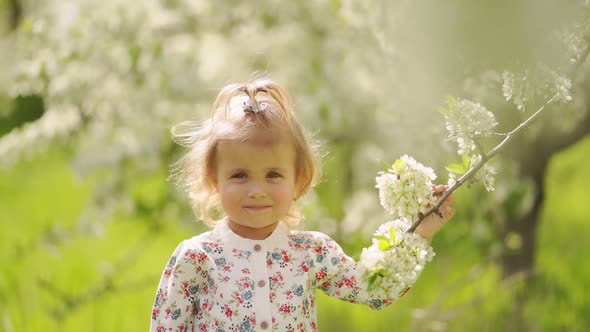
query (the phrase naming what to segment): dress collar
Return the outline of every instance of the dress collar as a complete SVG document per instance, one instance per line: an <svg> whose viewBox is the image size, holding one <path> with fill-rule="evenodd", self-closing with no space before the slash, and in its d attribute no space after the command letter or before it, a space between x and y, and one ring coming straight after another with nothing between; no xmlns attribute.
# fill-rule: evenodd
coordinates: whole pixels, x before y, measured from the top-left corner
<svg viewBox="0 0 590 332"><path fill-rule="evenodd" d="M225 246L229 246L237 248L250 248L258 244L263 246L267 249L287 246L288 242L288 237L289 231L285 225L280 222L270 235L266 238L261 240L248 239L240 236L231 229L227 223L227 219L224 219L218 223L213 230L213 232Z"/></svg>

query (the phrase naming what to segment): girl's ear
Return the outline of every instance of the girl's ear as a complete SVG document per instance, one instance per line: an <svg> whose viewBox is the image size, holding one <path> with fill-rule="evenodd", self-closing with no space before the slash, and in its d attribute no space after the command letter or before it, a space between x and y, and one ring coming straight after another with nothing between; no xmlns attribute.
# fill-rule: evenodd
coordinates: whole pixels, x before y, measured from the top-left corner
<svg viewBox="0 0 590 332"><path fill-rule="evenodd" d="M219 193L219 191L218 182L216 177L215 177L211 179L211 183L212 187L213 188L215 193Z"/></svg>
<svg viewBox="0 0 590 332"><path fill-rule="evenodd" d="M207 180L211 188L217 193L219 192L217 176L215 172L213 171L212 171L207 174Z"/></svg>
<svg viewBox="0 0 590 332"><path fill-rule="evenodd" d="M296 186L296 191L293 196L292 199L293 202L296 202L302 195L301 188L300 190L299 186Z"/></svg>

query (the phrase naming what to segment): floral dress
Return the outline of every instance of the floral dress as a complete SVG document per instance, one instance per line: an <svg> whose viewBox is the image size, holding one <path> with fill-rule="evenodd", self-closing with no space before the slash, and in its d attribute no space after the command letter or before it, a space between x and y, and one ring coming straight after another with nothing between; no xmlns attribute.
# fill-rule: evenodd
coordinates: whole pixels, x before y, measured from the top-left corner
<svg viewBox="0 0 590 332"><path fill-rule="evenodd" d="M317 288L330 295L352 303L365 303L376 310L390 304L394 299L388 298L380 290L368 291L368 286L359 275L356 262L344 253L336 242L321 232L292 231L280 224L268 238L261 240L253 240L242 238L231 231L226 222L220 222L214 229L184 241L177 247L164 270L158 288L152 313L151 330L159 332L170 331L178 332L193 331L211 332L234 331L318 331L315 292Z"/></svg>

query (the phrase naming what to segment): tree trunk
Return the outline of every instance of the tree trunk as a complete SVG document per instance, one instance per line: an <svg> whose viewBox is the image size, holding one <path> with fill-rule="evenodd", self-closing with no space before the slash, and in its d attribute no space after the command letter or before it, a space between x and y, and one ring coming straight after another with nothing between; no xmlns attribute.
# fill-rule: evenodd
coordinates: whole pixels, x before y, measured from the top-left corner
<svg viewBox="0 0 590 332"><path fill-rule="evenodd" d="M520 247L516 249L506 249L503 253L501 260L503 276L505 279L514 275L520 273L526 278L534 274L534 267L536 248L537 243L536 238L538 228L540 221L540 212L545 199L544 190L544 181L545 172L533 178L536 191L533 198L532 208L519 218L515 220L511 220L504 223L504 227L502 233L504 239L510 235L517 236L520 240Z"/></svg>
<svg viewBox="0 0 590 332"><path fill-rule="evenodd" d="M15 30L18 26L22 17L23 12L22 9L22 5L20 1L21 0L9 0L10 22L10 29Z"/></svg>
<svg viewBox="0 0 590 332"><path fill-rule="evenodd" d="M525 278L532 276L535 269L534 265L536 249L536 235L540 220L540 214L544 201L546 173L551 157L580 141L590 134L590 103L585 99L585 112L574 127L561 131L552 126L552 122L557 120L555 114L539 124L543 127L540 135L526 144L525 148L514 146L507 151L509 158L518 162L520 178L532 178L536 190L533 200L533 205L529 211L516 220L506 220L500 232L504 240L508 234L514 233L521 238L521 247L516 250L505 250L501 258L503 277L507 278L522 272ZM578 87L582 91L590 91L590 80L588 76L580 76L580 70L584 65L590 53L590 47L587 47L574 66L573 76L583 77ZM554 104L552 112L561 111ZM576 98L586 98L585 94L581 95ZM589 43L590 36L586 35L586 39Z"/></svg>
<svg viewBox="0 0 590 332"><path fill-rule="evenodd" d="M505 220L500 231L503 239L512 233L518 236L521 240L520 248L513 250L505 250L501 258L503 277L507 278L521 272L525 274L525 278L534 275L534 267L536 247L536 237L545 196L545 180L549 162L553 156L580 141L590 134L590 105L587 105L584 115L580 119L576 126L567 131L559 132L551 127L551 121L555 121L555 115L538 124L545 127L537 137L521 146L513 146L507 151L509 158L517 161L519 167L518 172L522 179L530 178L533 182L535 191L531 209L517 219L513 220ZM587 81L580 85L586 89L588 82Z"/></svg>

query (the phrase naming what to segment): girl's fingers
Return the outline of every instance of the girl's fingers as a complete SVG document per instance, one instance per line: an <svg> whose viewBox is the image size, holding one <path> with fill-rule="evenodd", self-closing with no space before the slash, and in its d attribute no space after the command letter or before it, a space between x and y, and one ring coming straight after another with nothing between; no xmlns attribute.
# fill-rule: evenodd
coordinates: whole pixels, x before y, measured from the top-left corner
<svg viewBox="0 0 590 332"><path fill-rule="evenodd" d="M452 194L445 199L445 200L440 207L439 210L444 218L445 219L447 220L453 217L455 213L455 209L452 206ZM449 188L449 186L447 185L436 185L434 186L433 187L434 195L437 196L441 196L443 192Z"/></svg>
<svg viewBox="0 0 590 332"><path fill-rule="evenodd" d="M434 192L437 196L441 194L447 189L448 189L448 185L437 185L433 187Z"/></svg>

